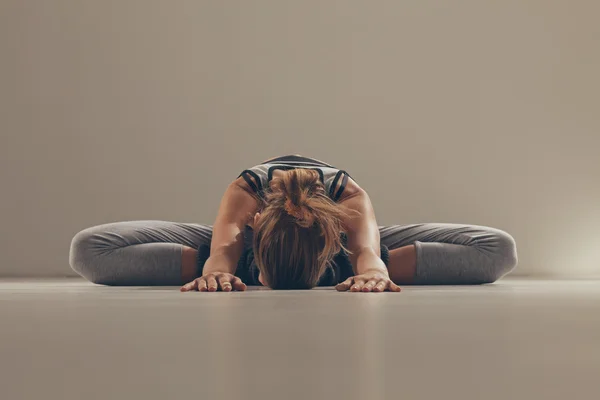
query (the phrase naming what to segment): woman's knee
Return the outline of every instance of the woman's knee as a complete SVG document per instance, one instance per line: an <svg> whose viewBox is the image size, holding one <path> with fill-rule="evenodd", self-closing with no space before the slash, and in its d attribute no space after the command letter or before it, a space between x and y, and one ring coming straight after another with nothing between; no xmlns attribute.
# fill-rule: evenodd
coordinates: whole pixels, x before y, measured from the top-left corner
<svg viewBox="0 0 600 400"><path fill-rule="evenodd" d="M490 242L494 245L489 248L489 264L486 272L485 283L490 283L496 281L512 271L517 265L518 259L516 243L513 237L505 231L494 229L491 231L493 240Z"/></svg>
<svg viewBox="0 0 600 400"><path fill-rule="evenodd" d="M99 265L99 258L102 248L100 241L101 237L99 234L99 227L90 227L78 232L73 238L70 245L69 264L73 270L86 279L94 283L105 284Z"/></svg>

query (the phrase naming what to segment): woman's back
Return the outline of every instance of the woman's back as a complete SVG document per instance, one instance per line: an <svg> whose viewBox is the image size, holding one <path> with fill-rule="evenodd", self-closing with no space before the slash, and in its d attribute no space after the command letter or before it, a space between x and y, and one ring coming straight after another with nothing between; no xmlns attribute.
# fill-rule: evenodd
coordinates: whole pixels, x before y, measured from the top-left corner
<svg viewBox="0 0 600 400"><path fill-rule="evenodd" d="M237 176L243 178L246 183L253 192L264 198L265 191L270 185L273 178L278 176L281 172L299 168L310 169L318 172L320 181L324 186L327 194L329 198L336 202L342 200L342 194L347 195L346 192L349 186L356 185L351 178L348 172L344 171L322 161L299 155L288 155L270 159L243 171Z"/></svg>

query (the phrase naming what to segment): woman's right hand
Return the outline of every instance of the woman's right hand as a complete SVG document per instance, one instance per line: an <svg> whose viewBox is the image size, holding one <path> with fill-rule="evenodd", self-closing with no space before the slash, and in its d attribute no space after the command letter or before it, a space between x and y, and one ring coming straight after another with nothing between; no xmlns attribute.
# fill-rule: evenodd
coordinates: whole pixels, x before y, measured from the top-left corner
<svg viewBox="0 0 600 400"><path fill-rule="evenodd" d="M211 255L206 261L203 267L203 275L195 279L181 287L181 292L194 291L207 291L212 292L220 290L229 292L233 290L242 291L246 291L246 286L240 278L227 271L232 271L231 267L232 261L223 253L218 255ZM237 265L233 263L233 268Z"/></svg>
<svg viewBox="0 0 600 400"><path fill-rule="evenodd" d="M222 291L228 292L233 290L242 291L246 291L246 286L239 277L237 277L229 273L219 272L209 272L198 278L182 286L180 290L183 292L191 291L210 292L214 292L220 289Z"/></svg>

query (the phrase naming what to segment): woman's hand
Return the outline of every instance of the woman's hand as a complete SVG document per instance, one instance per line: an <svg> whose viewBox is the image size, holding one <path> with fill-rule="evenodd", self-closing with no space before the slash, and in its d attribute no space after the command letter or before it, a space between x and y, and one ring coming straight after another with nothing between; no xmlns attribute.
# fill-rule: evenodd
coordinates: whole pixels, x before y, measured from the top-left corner
<svg viewBox="0 0 600 400"><path fill-rule="evenodd" d="M402 291L399 286L392 282L387 271L374 270L372 271L366 271L358 275L351 277L340 283L335 287L338 291L365 292L381 292L385 291L398 292Z"/></svg>
<svg viewBox="0 0 600 400"><path fill-rule="evenodd" d="M246 291L246 286L239 277L234 276L231 272L235 270L237 263L225 253L220 253L209 256L202 269L203 275L182 286L180 290L183 292L192 291L205 291L214 292L219 290L228 292L233 290L242 291Z"/></svg>
<svg viewBox="0 0 600 400"><path fill-rule="evenodd" d="M197 278L181 287L180 291L184 292L191 291L195 291L206 292L204 291L214 292L220 289L223 291L228 292L233 290L242 291L246 291L246 286L239 277L234 276L233 274L221 272L209 272L198 278Z"/></svg>

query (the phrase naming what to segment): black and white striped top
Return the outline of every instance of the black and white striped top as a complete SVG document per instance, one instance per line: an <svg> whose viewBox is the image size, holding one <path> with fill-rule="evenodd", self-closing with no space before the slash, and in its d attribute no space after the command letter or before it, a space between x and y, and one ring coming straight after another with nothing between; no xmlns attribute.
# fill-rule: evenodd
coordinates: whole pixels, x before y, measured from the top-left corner
<svg viewBox="0 0 600 400"><path fill-rule="evenodd" d="M269 184L273 177L273 171L278 169L285 170L300 168L312 169L317 171L328 195L334 201L339 200L347 184L350 175L345 171L318 160L298 155L288 155L272 159L242 171L238 177L243 177L253 191L262 196L265 189L269 188Z"/></svg>

